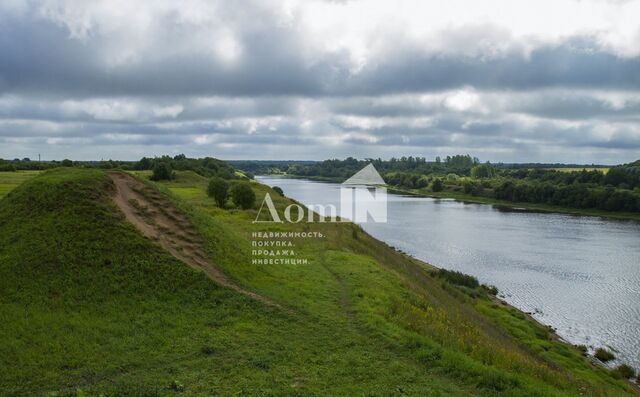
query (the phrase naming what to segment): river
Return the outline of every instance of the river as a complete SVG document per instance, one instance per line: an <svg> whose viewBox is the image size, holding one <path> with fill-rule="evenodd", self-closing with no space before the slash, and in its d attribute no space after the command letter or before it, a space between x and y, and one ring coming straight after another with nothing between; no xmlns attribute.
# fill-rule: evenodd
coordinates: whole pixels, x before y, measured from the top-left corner
<svg viewBox="0 0 640 397"><path fill-rule="evenodd" d="M422 260L442 268L457 270L477 277L480 282L497 286L501 297L514 306L533 315L540 322L556 328L558 335L571 343L597 347L608 346L618 358L609 365L625 362L640 370L640 223L582 216L502 210L490 205L464 203L453 200L388 194L387 223L361 223L362 227L373 236ZM280 186L286 195L304 204L334 204L339 208L339 184L275 177L259 176L258 181L271 186Z"/></svg>

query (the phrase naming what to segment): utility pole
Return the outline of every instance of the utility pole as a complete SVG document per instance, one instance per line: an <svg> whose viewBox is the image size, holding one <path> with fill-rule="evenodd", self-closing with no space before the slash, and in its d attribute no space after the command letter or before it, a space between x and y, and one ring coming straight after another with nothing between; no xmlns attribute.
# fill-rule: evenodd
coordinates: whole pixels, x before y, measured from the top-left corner
<svg viewBox="0 0 640 397"><path fill-rule="evenodd" d="M41 161L41 157L39 153L38 155L38 161L40 164Z"/></svg>

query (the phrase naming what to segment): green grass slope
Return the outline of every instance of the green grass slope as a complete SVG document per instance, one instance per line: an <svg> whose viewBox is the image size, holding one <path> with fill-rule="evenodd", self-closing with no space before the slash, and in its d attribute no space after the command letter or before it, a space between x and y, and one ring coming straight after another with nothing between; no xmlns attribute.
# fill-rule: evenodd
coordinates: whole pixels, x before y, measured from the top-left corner
<svg viewBox="0 0 640 397"><path fill-rule="evenodd" d="M453 285L431 274L429 269L366 235L354 224L251 224L257 211L220 209L205 194L206 180L190 173L180 174L175 182L150 184L165 192L192 220L207 241L211 257L231 278L293 310L271 308L217 285L161 250L127 223L110 200L114 187L103 171L60 169L43 173L20 186L0 200L0 395L109 395L113 396L200 395L443 395L516 396L632 395L634 389L583 359L577 350L555 341L548 331L516 311L494 301L481 289ZM326 238L294 240L299 257L311 258L308 265L251 265L251 231L321 231ZM258 197L270 190L265 186L254 184ZM277 197L279 211L290 201Z"/></svg>

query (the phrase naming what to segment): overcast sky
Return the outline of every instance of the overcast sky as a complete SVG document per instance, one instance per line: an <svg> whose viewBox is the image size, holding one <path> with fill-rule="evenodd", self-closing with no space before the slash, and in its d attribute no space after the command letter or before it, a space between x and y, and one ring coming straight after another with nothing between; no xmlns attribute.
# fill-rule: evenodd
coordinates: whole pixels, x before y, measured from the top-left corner
<svg viewBox="0 0 640 397"><path fill-rule="evenodd" d="M227 159L314 159L356 157L427 156L468 153L483 160L513 162L620 163L640 159L640 1L419 1L171 1L1 0L0 5L0 157L59 159L137 159L143 156L184 153L190 156L211 156Z"/></svg>

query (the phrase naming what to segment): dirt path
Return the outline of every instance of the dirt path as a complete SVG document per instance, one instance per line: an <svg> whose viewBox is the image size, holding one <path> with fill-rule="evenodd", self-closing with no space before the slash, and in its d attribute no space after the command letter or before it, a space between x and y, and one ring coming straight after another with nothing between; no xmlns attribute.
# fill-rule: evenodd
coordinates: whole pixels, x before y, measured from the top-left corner
<svg viewBox="0 0 640 397"><path fill-rule="evenodd" d="M125 173L119 172L110 172L109 176L113 181L117 189L113 198L115 203L125 215L126 219L147 237L153 240L179 260L195 269L203 271L215 282L225 287L230 288L245 295L269 305L279 307L275 302L263 296L244 289L232 281L211 262L203 248L203 240L185 215L180 212L173 204L160 193Z"/></svg>

